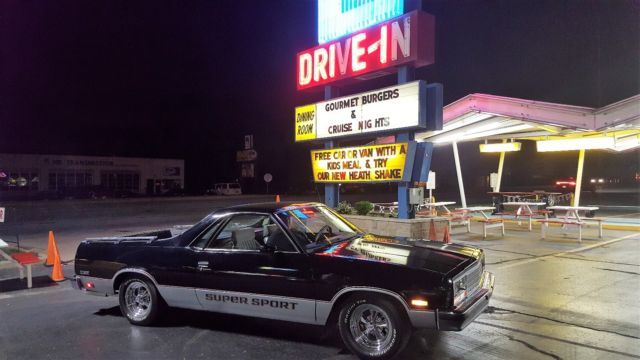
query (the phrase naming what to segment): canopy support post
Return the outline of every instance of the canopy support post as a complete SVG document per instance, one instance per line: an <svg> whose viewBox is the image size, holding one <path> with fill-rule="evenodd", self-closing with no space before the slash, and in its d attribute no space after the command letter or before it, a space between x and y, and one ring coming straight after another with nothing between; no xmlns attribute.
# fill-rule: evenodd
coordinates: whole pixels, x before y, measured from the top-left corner
<svg viewBox="0 0 640 360"><path fill-rule="evenodd" d="M467 207L466 200L462 176L459 156L458 151L457 143L453 142L452 144L456 169L457 177L459 188L461 200L461 203L463 208Z"/></svg>
<svg viewBox="0 0 640 360"><path fill-rule="evenodd" d="M501 186L501 181L503 172L503 168L505 156L505 152L503 150L501 153L500 151L500 156L498 168L497 183L494 192L500 192ZM505 142L507 141L503 141L503 143Z"/></svg>
<svg viewBox="0 0 640 360"><path fill-rule="evenodd" d="M580 149L579 152L578 166L577 170L575 190L573 207L574 206L579 206L580 200L580 195L582 182L584 163L585 153L585 149Z"/></svg>

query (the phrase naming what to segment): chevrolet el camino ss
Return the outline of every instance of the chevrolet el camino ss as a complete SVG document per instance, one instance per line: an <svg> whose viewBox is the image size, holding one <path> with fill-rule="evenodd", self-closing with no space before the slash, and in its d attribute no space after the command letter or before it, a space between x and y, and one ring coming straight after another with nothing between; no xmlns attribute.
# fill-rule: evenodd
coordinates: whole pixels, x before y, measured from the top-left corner
<svg viewBox="0 0 640 360"><path fill-rule="evenodd" d="M88 239L79 244L76 255L74 287L88 294L118 296L121 312L133 325L151 325L168 307L185 308L327 326L336 325L346 347L362 359L389 359L405 347L414 328L427 328L448 331L460 331L486 309L493 290L494 276L485 270L483 250L472 247L413 239L381 237L365 233L328 207L318 203L267 203L237 206L216 211L185 230L167 230L141 236Z"/></svg>

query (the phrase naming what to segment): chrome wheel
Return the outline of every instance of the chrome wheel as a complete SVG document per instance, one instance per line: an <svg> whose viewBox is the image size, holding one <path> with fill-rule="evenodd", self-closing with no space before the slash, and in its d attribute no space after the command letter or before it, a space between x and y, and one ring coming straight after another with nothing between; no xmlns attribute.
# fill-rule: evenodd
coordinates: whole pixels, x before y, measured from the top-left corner
<svg viewBox="0 0 640 360"><path fill-rule="evenodd" d="M349 320L349 329L354 341L361 349L365 354L374 355L386 350L389 345L393 340L394 328L389 316L383 309L378 306L368 303L357 306L354 310Z"/></svg>
<svg viewBox="0 0 640 360"><path fill-rule="evenodd" d="M128 285L124 295L125 308L127 317L135 321L142 321L148 316L152 308L152 299L149 288L143 281L135 280Z"/></svg>

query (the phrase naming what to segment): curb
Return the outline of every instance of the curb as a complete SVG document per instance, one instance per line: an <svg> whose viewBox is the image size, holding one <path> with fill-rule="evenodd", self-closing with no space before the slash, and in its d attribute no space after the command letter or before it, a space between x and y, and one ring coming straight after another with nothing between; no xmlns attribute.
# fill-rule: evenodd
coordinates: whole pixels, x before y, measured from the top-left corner
<svg viewBox="0 0 640 360"><path fill-rule="evenodd" d="M635 231L640 232L640 225L625 225L609 224L603 223L602 226L603 229L612 230ZM520 220L504 219L504 224L515 224L522 223L527 221L526 219ZM471 220L478 221L484 218L478 217L472 217ZM533 219L533 225L540 225L537 219ZM549 224L549 226L559 227L562 224Z"/></svg>

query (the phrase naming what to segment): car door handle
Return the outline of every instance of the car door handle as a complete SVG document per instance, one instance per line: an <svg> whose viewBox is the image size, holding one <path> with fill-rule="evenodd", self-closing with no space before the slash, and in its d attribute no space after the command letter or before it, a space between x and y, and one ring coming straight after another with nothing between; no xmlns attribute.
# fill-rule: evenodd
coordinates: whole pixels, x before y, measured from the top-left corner
<svg viewBox="0 0 640 360"><path fill-rule="evenodd" d="M197 265L197 269L200 271L203 271L210 270L209 266L209 262L207 261L198 261Z"/></svg>

